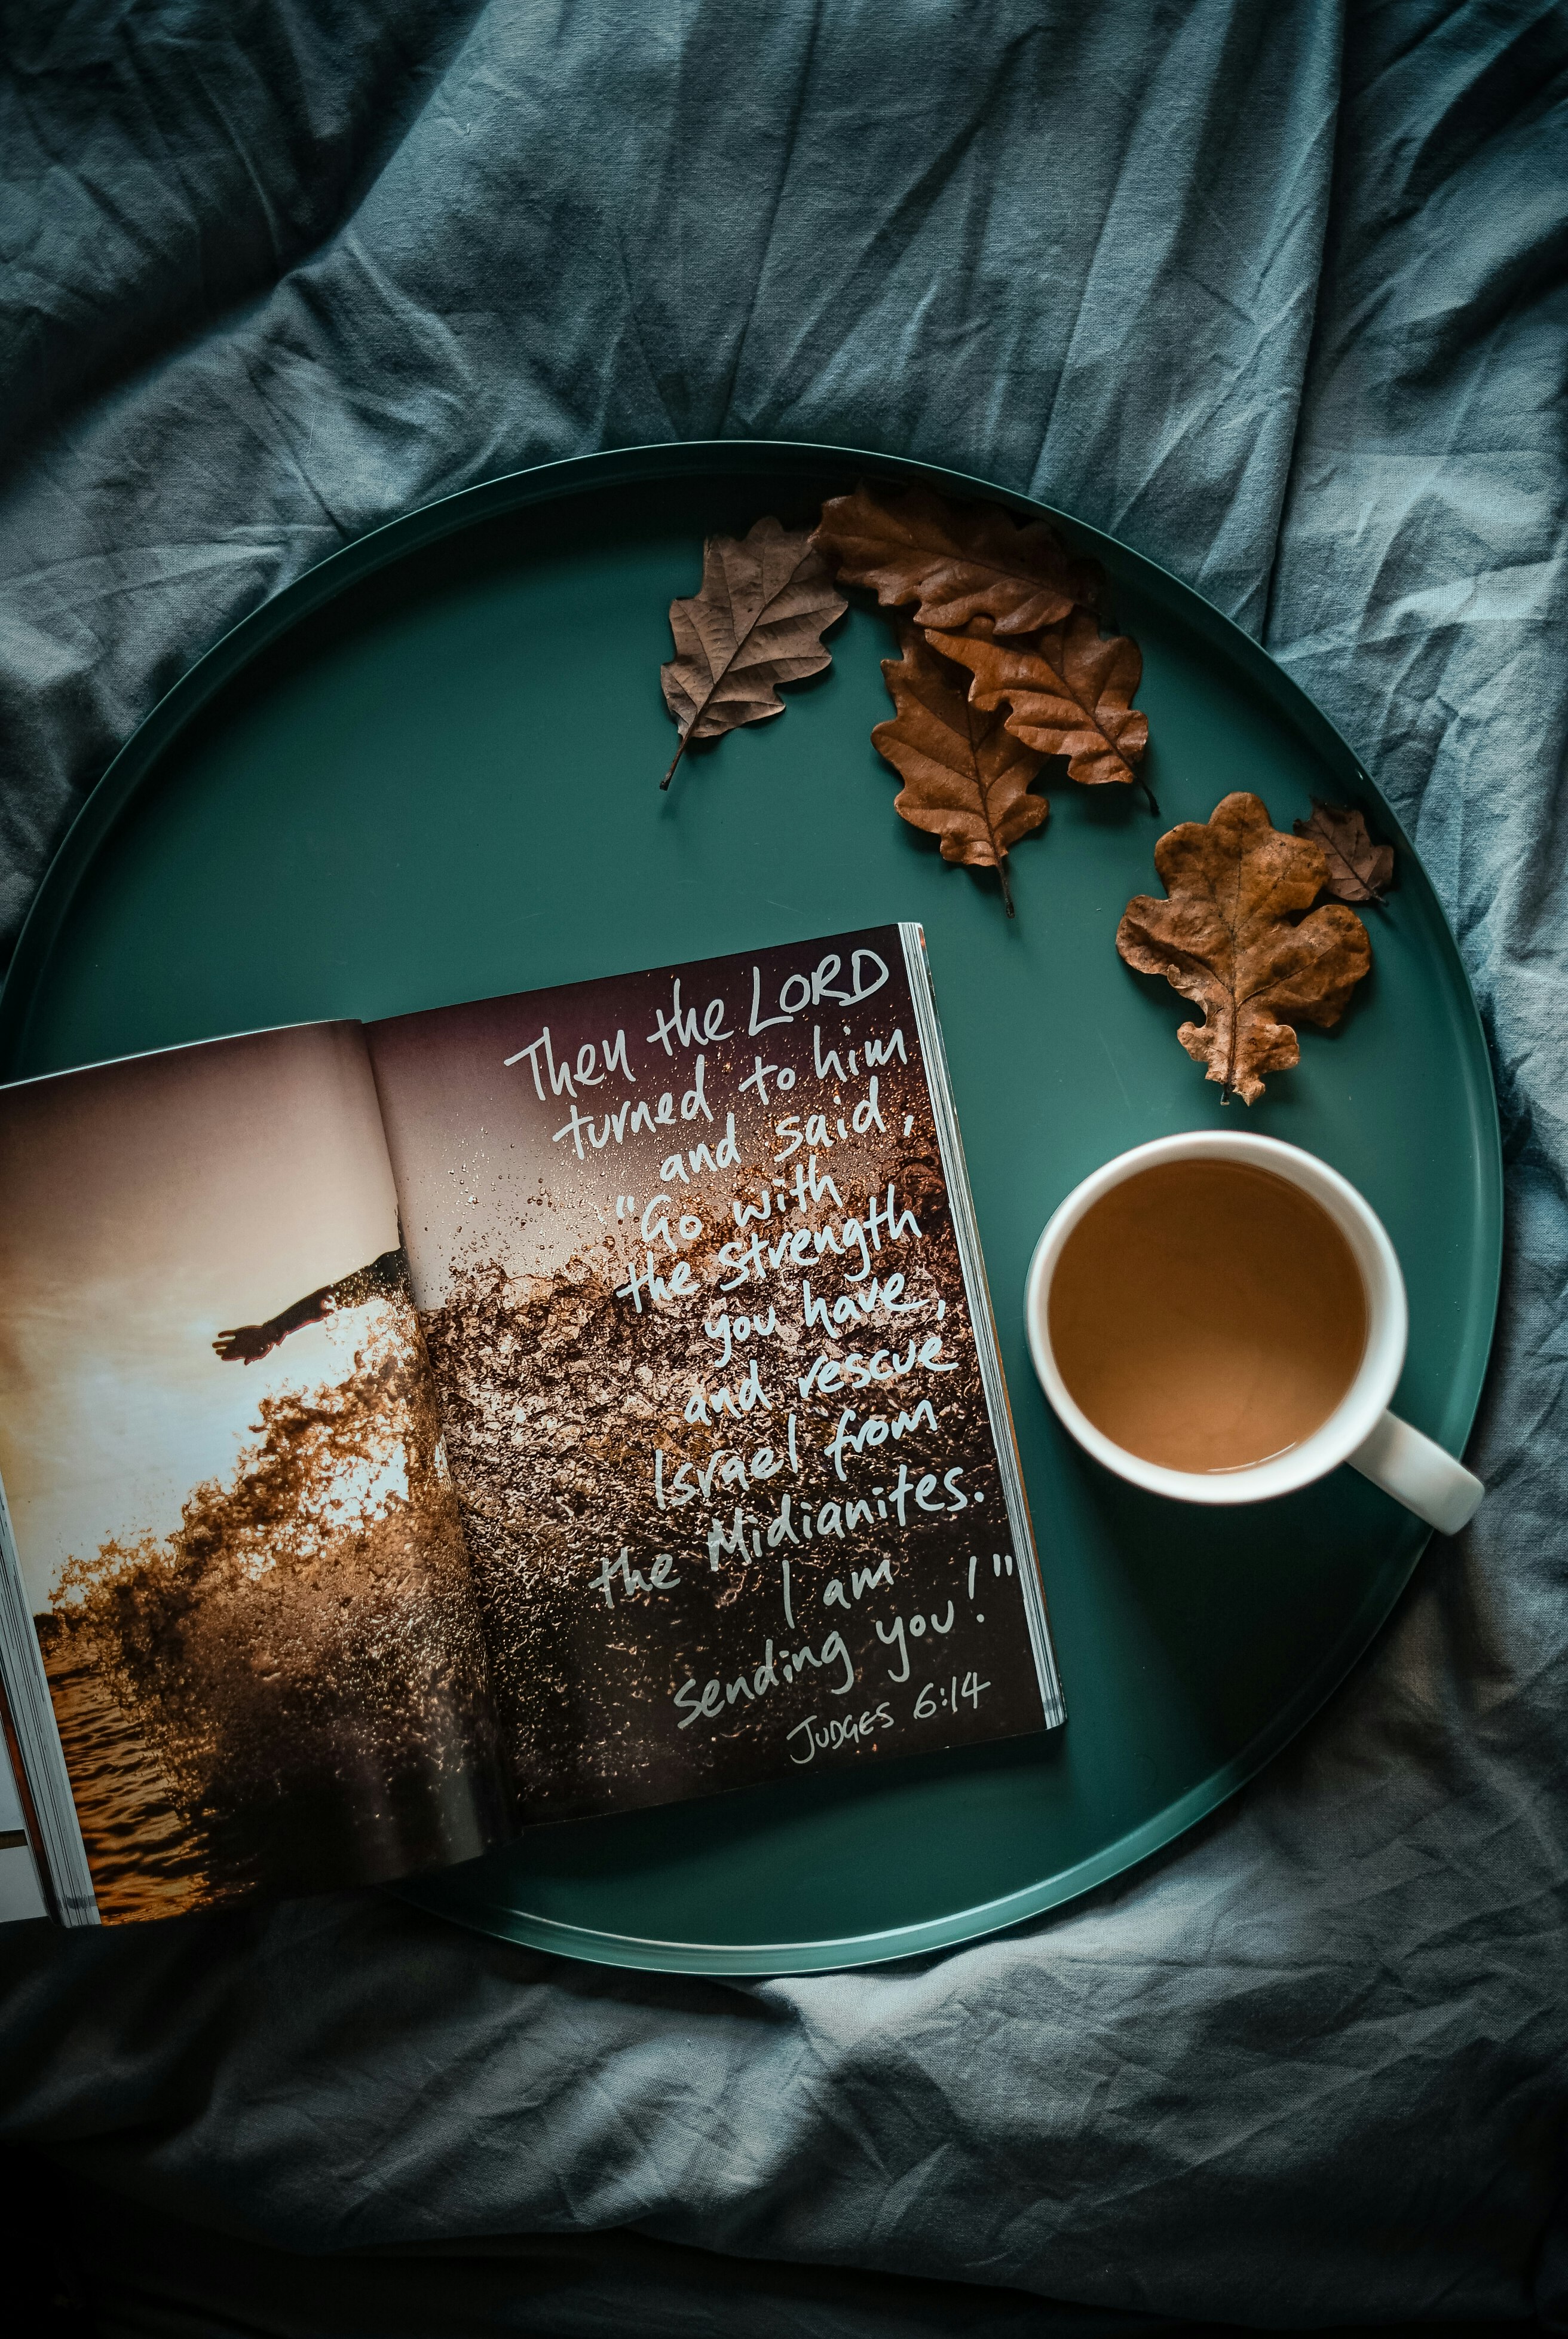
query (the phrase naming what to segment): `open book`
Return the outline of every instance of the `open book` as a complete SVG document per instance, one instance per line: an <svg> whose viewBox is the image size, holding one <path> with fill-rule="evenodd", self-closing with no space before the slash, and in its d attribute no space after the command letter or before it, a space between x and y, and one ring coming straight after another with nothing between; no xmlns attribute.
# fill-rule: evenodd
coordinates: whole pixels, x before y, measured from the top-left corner
<svg viewBox="0 0 1568 2339"><path fill-rule="evenodd" d="M0 1089L0 1676L32 1839L60 1919L85 1924L390 1878L473 1857L533 1825L1053 1726L1062 1709L921 930L907 924L360 1025L330 1021L176 1049Z"/></svg>

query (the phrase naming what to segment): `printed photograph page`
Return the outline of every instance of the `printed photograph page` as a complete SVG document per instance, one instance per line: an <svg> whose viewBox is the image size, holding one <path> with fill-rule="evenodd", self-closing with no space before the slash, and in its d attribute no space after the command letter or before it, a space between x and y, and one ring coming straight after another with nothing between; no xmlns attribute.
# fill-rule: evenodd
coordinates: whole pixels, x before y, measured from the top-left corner
<svg viewBox="0 0 1568 2339"><path fill-rule="evenodd" d="M109 1921L384 1878L473 1856L504 1831L481 1629L397 1224L396 1201L362 1031L338 1022L215 1042L0 1089L0 1470L101 1917Z"/></svg>
<svg viewBox="0 0 1568 2339"><path fill-rule="evenodd" d="M599 1812L1040 1728L1045 1717L1014 1553L898 928L399 1018L367 1030L411 1268L488 1630L498 1714L527 1820Z"/></svg>

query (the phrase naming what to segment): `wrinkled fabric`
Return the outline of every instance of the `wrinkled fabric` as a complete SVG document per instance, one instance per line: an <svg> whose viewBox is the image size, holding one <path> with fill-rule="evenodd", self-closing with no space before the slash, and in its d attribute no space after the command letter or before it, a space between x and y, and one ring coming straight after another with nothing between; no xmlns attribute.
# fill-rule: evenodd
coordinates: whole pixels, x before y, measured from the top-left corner
<svg viewBox="0 0 1568 2339"><path fill-rule="evenodd" d="M1054 501L1161 560L1262 638L1346 734L1415 836L1460 940L1493 1044L1506 1137L1509 1237L1498 1345L1471 1457L1494 1491L1463 1538L1435 1542L1376 1651L1270 1772L1172 1852L1050 1920L918 1965L733 1986L595 1970L469 1938L394 1901L350 1898L94 1938L20 1927L0 1940L0 2133L159 2213L287 2251L409 2249L612 2230L745 2259L887 2272L1119 2309L1278 2324L1568 2314L1563 2229L1568 1863L1563 1285L1568 1277L1565 830L1568 15L1519 0L933 0L488 1L12 0L0 143L0 916L9 943L73 809L153 701L227 626L366 528L494 473L604 446L687 437L791 437L924 456Z"/></svg>

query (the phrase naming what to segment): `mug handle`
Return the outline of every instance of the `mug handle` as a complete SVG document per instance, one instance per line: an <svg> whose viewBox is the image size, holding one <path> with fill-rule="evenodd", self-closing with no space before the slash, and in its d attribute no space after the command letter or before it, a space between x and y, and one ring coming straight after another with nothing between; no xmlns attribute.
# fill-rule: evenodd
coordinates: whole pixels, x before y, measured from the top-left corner
<svg viewBox="0 0 1568 2339"><path fill-rule="evenodd" d="M1429 1525L1445 1534L1456 1534L1472 1518L1485 1491L1483 1483L1436 1443L1388 1411L1385 1413L1361 1446L1347 1457L1351 1466Z"/></svg>

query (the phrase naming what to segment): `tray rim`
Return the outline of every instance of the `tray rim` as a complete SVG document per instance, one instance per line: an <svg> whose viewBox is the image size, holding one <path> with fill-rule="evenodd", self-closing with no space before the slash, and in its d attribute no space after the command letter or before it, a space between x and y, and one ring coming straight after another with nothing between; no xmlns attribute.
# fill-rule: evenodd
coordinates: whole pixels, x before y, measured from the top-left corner
<svg viewBox="0 0 1568 2339"><path fill-rule="evenodd" d="M1462 1452L1474 1424L1491 1364L1502 1280L1504 1178L1500 1115L1484 1025L1447 914L1401 821L1337 727L1267 649L1197 589L1151 557L1064 508L975 475L909 456L805 440L735 439L654 441L556 459L483 479L382 523L328 555L224 631L153 705L91 787L46 866L0 984L0 1080L25 1046L35 1000L82 880L163 755L234 678L307 618L398 560L491 518L620 485L753 470L782 474L866 469L997 501L1018 514L1063 522L1075 536L1140 572L1196 630L1238 666L1351 786L1363 791L1424 878L1469 1023L1468 1071L1484 1067L1484 1107L1472 1114L1477 1176L1491 1235L1490 1296L1474 1389L1450 1413L1445 1428ZM636 1969L735 1978L845 1969L916 1957L1007 1930L1064 1905L1148 1860L1218 1808L1267 1767L1362 1663L1404 1597L1431 1535L1417 1542L1395 1588L1369 1588L1325 1658L1261 1732L1158 1812L1077 1863L999 1898L889 1929L832 1939L716 1944L613 1933L474 1899L465 1907L450 1888L468 1872L461 1867L388 1888L409 1902L488 1935L594 1963Z"/></svg>

